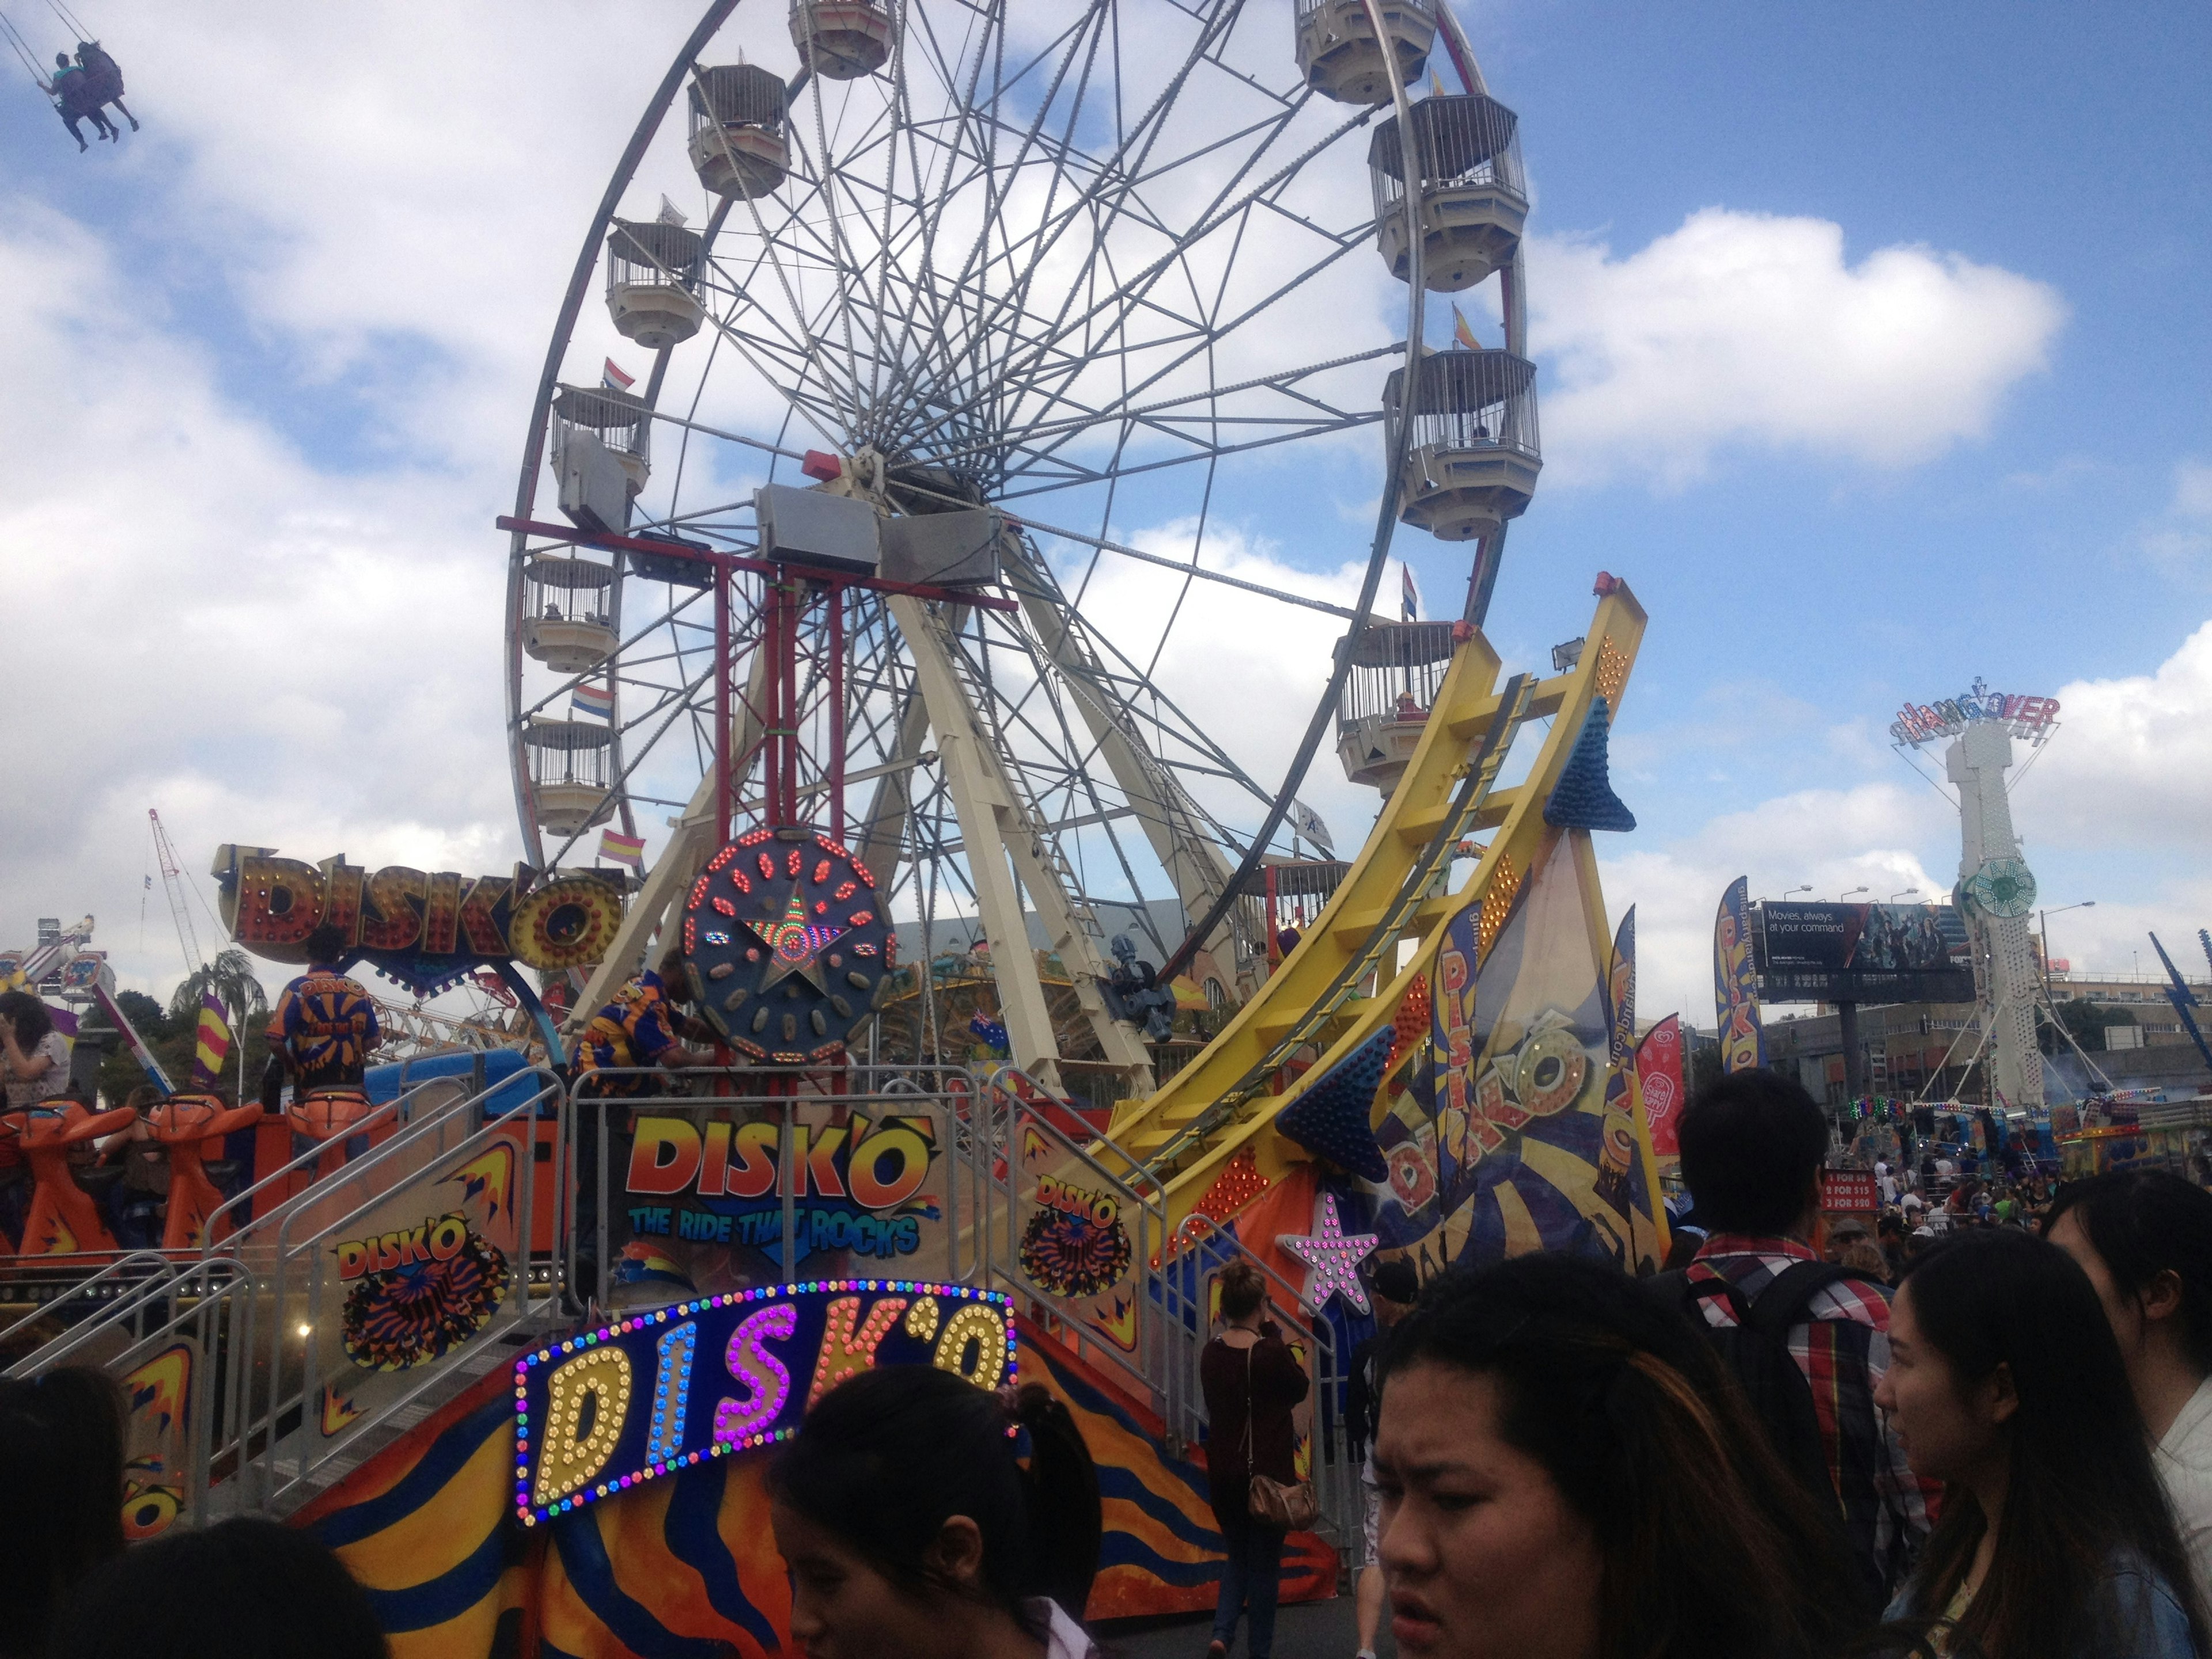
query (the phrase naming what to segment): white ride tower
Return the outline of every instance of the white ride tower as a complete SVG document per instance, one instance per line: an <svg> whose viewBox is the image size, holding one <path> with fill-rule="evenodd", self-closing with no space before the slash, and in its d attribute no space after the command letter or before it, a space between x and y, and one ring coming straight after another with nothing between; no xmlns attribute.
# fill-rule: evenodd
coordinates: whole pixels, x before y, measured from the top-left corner
<svg viewBox="0 0 2212 1659"><path fill-rule="evenodd" d="M1970 695L1927 706L1907 705L1890 730L1898 744L1917 748L1949 738L1945 757L1947 775L1958 791L1962 848L1956 898L1973 945L1978 1020L1991 1055L1995 1092L2007 1107L2039 1111L2045 1104L2043 1062L2037 1040L2036 1011L2045 994L2033 951L2029 920L2036 900L2036 881L2023 859L2010 812L2006 775L2013 765L2015 738L2039 748L2055 729L2058 704L2053 699L1990 693L1978 678Z"/></svg>

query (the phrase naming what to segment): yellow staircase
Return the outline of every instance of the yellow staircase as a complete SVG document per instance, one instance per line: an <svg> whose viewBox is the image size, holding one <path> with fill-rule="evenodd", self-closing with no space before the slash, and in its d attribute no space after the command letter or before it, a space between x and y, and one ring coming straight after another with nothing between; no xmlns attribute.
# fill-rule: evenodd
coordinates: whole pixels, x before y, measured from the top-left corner
<svg viewBox="0 0 2212 1659"><path fill-rule="evenodd" d="M1498 657L1478 630L1461 646L1449 668L1413 758L1341 885L1289 957L1201 1054L1149 1098L1121 1102L1107 1133L1117 1158L1139 1166L1162 1196L1170 1237L1231 1160L1249 1147L1261 1175L1273 1180L1310 1154L1275 1132L1276 1115L1394 1017L1408 989L1429 971L1444 923L1480 904L1486 939L1502 918L1544 835L1543 808L1597 696L1617 714L1647 619L1626 585L1614 582L1601 599L1581 658L1571 672L1542 680L1518 675L1498 687ZM1516 736L1528 721L1552 720L1534 761L1517 784L1498 784ZM1454 850L1463 837L1495 830L1472 876L1455 893L1444 890ZM1285 1068L1303 1052L1314 1062L1293 1079Z"/></svg>

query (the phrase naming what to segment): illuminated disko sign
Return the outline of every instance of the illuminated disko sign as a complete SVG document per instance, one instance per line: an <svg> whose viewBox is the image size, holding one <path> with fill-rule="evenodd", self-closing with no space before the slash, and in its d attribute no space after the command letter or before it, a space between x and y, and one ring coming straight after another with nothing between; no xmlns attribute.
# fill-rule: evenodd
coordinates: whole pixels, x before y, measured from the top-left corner
<svg viewBox="0 0 2212 1659"><path fill-rule="evenodd" d="M1905 704L1889 729L1894 742L1915 746L1961 735L1970 724L1983 723L2002 724L2013 736L2040 743L2051 731L2061 706L2052 698L1988 692L1984 681L1978 677L1970 694L1927 705Z"/></svg>
<svg viewBox="0 0 2212 1659"><path fill-rule="evenodd" d="M561 970L599 963L613 942L624 908L619 875L577 871L538 884L527 866L511 875L474 878L390 866L372 872L334 857L318 865L276 855L273 848L225 845L217 849L212 872L219 884L223 920L238 943L273 961L305 963L308 936L320 925L336 926L352 951L384 974L419 991L450 985L474 968L512 958L539 969Z"/></svg>
<svg viewBox="0 0 2212 1659"><path fill-rule="evenodd" d="M528 1526L711 1458L788 1440L807 1408L839 1382L875 1365L932 1364L988 1390L1014 1378L1017 1339L1010 1301L1005 1295L962 1285L885 1279L841 1279L751 1289L637 1315L526 1354L514 1367L516 1511Z"/></svg>

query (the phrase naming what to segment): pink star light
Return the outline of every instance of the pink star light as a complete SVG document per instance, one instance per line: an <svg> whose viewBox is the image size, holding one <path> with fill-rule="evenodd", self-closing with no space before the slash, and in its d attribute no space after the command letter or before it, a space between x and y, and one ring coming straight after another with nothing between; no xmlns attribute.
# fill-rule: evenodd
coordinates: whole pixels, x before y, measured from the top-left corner
<svg viewBox="0 0 2212 1659"><path fill-rule="evenodd" d="M1346 1235L1343 1232L1334 1194L1323 1192L1319 1231L1312 1235L1279 1235L1277 1244L1308 1264L1310 1270L1303 1299L1310 1311L1319 1313L1331 1295L1340 1291L1360 1314L1370 1312L1367 1294L1358 1275L1358 1265L1378 1246L1377 1234Z"/></svg>

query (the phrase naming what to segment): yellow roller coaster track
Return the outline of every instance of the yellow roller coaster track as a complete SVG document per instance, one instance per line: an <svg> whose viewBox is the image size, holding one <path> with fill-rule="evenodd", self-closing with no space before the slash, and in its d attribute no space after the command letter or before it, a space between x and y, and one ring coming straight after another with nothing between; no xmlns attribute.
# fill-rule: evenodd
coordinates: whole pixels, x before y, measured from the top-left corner
<svg viewBox="0 0 2212 1659"><path fill-rule="evenodd" d="M1289 957L1204 1051L1149 1098L1121 1103L1108 1133L1115 1150L1161 1193L1170 1236L1239 1152L1251 1149L1260 1174L1272 1180L1310 1155L1275 1132L1276 1115L1392 1018L1410 987L1428 973L1446 922L1478 905L1486 943L1504 915L1547 831L1542 810L1597 696L1616 717L1647 618L1626 584L1614 583L1601 599L1579 660L1569 673L1540 680L1522 674L1497 687L1499 658L1478 630L1457 648L1411 763L1346 877ZM1523 724L1549 717L1553 723L1523 780L1510 786L1498 783ZM1443 890L1455 849L1464 837L1495 830L1474 872L1455 893ZM1316 1057L1296 1079L1285 1068L1302 1050ZM1416 946L1399 967L1402 941Z"/></svg>

